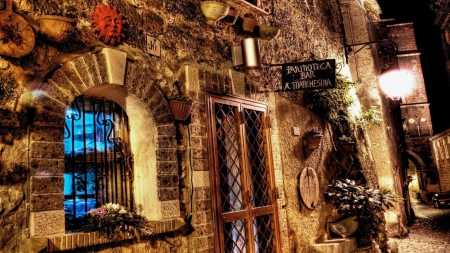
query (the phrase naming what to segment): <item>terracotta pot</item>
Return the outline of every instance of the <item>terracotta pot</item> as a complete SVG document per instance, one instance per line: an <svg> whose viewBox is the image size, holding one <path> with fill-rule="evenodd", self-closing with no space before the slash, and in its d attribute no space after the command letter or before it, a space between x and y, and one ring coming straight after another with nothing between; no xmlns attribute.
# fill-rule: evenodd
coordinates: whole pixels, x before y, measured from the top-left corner
<svg viewBox="0 0 450 253"><path fill-rule="evenodd" d="M256 18L252 17L254 16L247 15L249 16L244 16L243 19L242 28L244 32L249 33L253 33L256 26L258 25L257 22Z"/></svg>
<svg viewBox="0 0 450 253"><path fill-rule="evenodd" d="M222 19L223 22L228 25L232 25L235 24L236 21L239 16L239 11L233 8L230 8L227 15Z"/></svg>
<svg viewBox="0 0 450 253"><path fill-rule="evenodd" d="M354 148L354 142L348 142L346 143L341 143L341 145L343 149L346 153L350 153L353 152Z"/></svg>
<svg viewBox="0 0 450 253"><path fill-rule="evenodd" d="M194 104L190 101L178 100L172 100L171 99L170 104L175 121L176 120L178 120L183 121L187 119L191 113L193 105Z"/></svg>
<svg viewBox="0 0 450 253"><path fill-rule="evenodd" d="M44 35L47 40L60 43L66 42L70 37L73 33L74 29L75 19L60 16L50 15L43 15L39 18L40 28L40 33Z"/></svg>

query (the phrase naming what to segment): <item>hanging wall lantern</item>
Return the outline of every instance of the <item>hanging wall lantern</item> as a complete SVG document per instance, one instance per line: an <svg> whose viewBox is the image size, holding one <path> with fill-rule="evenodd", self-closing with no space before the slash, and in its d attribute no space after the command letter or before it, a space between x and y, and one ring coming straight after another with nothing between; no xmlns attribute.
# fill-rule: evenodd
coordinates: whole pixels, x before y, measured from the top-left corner
<svg viewBox="0 0 450 253"><path fill-rule="evenodd" d="M244 68L249 69L254 69L261 68L260 44L260 39L258 38L246 38L241 41L242 50L243 56L243 62Z"/></svg>

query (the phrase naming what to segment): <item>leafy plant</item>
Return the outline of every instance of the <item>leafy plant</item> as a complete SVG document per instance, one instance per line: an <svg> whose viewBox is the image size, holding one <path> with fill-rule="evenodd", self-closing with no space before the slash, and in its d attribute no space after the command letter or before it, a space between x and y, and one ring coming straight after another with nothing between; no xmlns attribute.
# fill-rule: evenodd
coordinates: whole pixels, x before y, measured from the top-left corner
<svg viewBox="0 0 450 253"><path fill-rule="evenodd" d="M146 218L128 210L118 204L108 203L96 209L87 212L82 218L84 224L82 228L85 232L98 231L103 235L113 240L123 239L123 234L126 233L129 235L133 233L139 242L141 233L149 234L151 232L146 229L147 223Z"/></svg>
<svg viewBox="0 0 450 253"><path fill-rule="evenodd" d="M353 139L350 137L345 135L341 135L343 136L339 137L339 139L341 142L342 143L349 143L353 142Z"/></svg>
<svg viewBox="0 0 450 253"><path fill-rule="evenodd" d="M313 112L328 122L331 123L334 128L339 129L343 132L343 126L354 121L349 114L348 108L355 104L355 97L351 95L353 90L358 86L358 84L350 81L343 75L340 74L336 76L336 87L331 89L318 89L305 91L304 96L304 100L307 107Z"/></svg>
<svg viewBox="0 0 450 253"><path fill-rule="evenodd" d="M372 108L362 113L360 117L356 120L356 121L355 125L363 128L368 127L372 125L380 125L380 124L382 120L379 114L378 110Z"/></svg>
<svg viewBox="0 0 450 253"><path fill-rule="evenodd" d="M349 216L356 216L359 225L355 235L359 246L362 247L371 245L372 239L376 239L379 242L380 248L383 252L387 252L387 237L386 224L384 218L384 212L388 209L394 207L394 203L401 202L402 198L388 189L373 189L360 185L356 185L354 181L349 179L344 179L342 180L338 180L333 184L329 186L329 190L325 194L326 200L334 205L339 213Z"/></svg>

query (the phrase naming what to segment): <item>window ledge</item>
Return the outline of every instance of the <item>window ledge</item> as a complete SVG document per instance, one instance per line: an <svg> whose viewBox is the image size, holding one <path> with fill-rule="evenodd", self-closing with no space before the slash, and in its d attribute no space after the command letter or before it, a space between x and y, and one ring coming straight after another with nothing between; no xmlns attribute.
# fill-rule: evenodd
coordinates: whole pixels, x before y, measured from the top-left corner
<svg viewBox="0 0 450 253"><path fill-rule="evenodd" d="M86 247L114 242L117 242L117 240L111 240L103 236L98 232L90 232L86 233L81 232L77 233L73 233L61 235L53 236L46 236L47 241L46 244L47 252L54 252L67 250L71 250L79 248ZM184 225L184 222L180 219L168 219L170 220L154 221L150 221L148 229L154 234L158 234L163 233L174 231ZM134 239L134 235L129 235L119 241ZM42 244L42 240L35 240L38 238L32 238L32 244L37 243Z"/></svg>

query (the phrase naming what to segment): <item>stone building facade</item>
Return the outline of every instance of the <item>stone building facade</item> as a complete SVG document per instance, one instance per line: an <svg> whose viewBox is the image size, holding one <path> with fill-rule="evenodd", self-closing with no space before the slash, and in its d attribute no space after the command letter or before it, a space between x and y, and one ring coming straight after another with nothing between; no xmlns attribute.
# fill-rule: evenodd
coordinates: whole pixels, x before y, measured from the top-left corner
<svg viewBox="0 0 450 253"><path fill-rule="evenodd" d="M259 246L275 252L309 252L316 248L337 246L326 243L330 235L326 225L327 218L335 212L333 206L325 201L324 193L335 176L331 161L337 137L324 121L309 110L302 99L303 91L275 92L281 83L281 64L334 59L343 75L363 84L356 93L363 109L375 106L381 107L382 126L369 129L367 134L358 136L358 152L343 159L360 159L361 173L369 186L398 188L403 182L396 173L397 150L386 149L385 143L395 143L395 139L385 130L391 123L388 109L384 107L376 81L380 71L376 48L361 53L348 61L345 41L353 37L352 43L367 41L372 35L367 16L376 18L380 12L375 1L258 1L230 0L222 1L240 13L235 23L226 23L224 18L208 26L198 1L187 0L173 1L123 0L101 1L24 1L6 0L0 2L3 37L0 62L2 89L0 117L0 252L220 252L226 249L255 251ZM149 220L150 234L138 240L128 235L120 240L111 240L95 232L71 231L67 229L69 208L67 200L68 171L68 150L75 155L75 148L69 149L65 140L70 139L67 118L78 117L71 109L80 110L79 97L96 97L111 101L126 113L127 124L115 126L105 137L109 138L112 131L130 142L112 144L125 169L122 176L131 183L132 199L129 206ZM242 39L260 37L258 31L263 26L276 26L282 31L277 37L257 47L263 64L257 69L236 66L231 53ZM44 28L43 15L70 13L74 20L62 36L56 38ZM313 203L306 203L300 190L300 175L305 169L314 171L317 179ZM187 119L177 119L171 103L181 96L192 101L192 111ZM305 137L311 129L320 129L323 134L321 148L305 153ZM252 211L228 213L222 212L220 204L227 198L235 209L231 194ZM114 19L112 33L92 14L102 5ZM260 234L243 233L257 242L245 244L241 224L255 224L246 228L257 228ZM255 30L248 31L243 25L252 15L257 24ZM95 152L84 145L84 166L88 167L88 152ZM249 208L257 201L267 204L262 208ZM79 181L72 170L71 179L74 185ZM239 174L249 169L248 176ZM398 225L398 218L389 223ZM400 207L395 215L402 216ZM224 175L220 169L229 169ZM126 126L130 133L123 133ZM89 198L84 197L85 207Z"/></svg>
<svg viewBox="0 0 450 253"><path fill-rule="evenodd" d="M433 192L439 192L450 191L450 181L449 158L449 148L448 146L449 130L447 130L442 132L431 137L430 140L432 148L432 152L435 163L437 167L437 179L440 180L433 179L437 182L436 188ZM433 180L431 177L429 180Z"/></svg>

